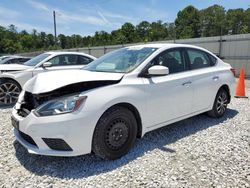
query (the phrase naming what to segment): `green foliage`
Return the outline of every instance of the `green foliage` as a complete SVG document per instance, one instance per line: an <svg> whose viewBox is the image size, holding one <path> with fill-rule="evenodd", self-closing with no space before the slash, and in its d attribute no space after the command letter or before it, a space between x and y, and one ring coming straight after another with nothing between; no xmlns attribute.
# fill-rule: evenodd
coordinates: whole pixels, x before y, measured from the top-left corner
<svg viewBox="0 0 250 188"><path fill-rule="evenodd" d="M146 21L143 21L137 25L136 28L138 36L140 41L146 42L150 41L150 31L151 25L150 23Z"/></svg>
<svg viewBox="0 0 250 188"><path fill-rule="evenodd" d="M229 9L227 12L227 23L228 29L231 29L232 30L232 34L242 33L240 32L242 31L244 32L245 29L242 27L244 27L243 23L244 17L244 9Z"/></svg>
<svg viewBox="0 0 250 188"><path fill-rule="evenodd" d="M150 28L149 27L150 35L149 40L151 41L155 41L164 40L168 39L168 35L167 26L166 28L167 24L166 23L162 23L162 21L158 20L160 21L154 22L152 22Z"/></svg>
<svg viewBox="0 0 250 188"><path fill-rule="evenodd" d="M233 34L250 33L250 7L246 10L242 9L231 9L227 11L222 6L216 5L211 6L205 9L199 10L190 5L178 12L177 17L173 23L165 23L159 20L154 22L143 21L137 25L133 25L132 23L125 23L119 28L110 33L103 31L96 31L93 36L85 36L83 37L79 35L66 36L59 33L56 43L53 34L48 34L44 32L38 32L34 29L30 34L25 30L18 32L16 26L11 25L7 28L0 26L0 54L7 53L16 53L40 50L50 50L74 48L96 46L100 46L121 44L165 40L173 40L177 39L216 36L223 34Z"/></svg>
<svg viewBox="0 0 250 188"><path fill-rule="evenodd" d="M244 12L244 17L243 24L244 22L243 27L247 28L246 29L247 33L250 33L250 8L249 8L245 11Z"/></svg>
<svg viewBox="0 0 250 188"><path fill-rule="evenodd" d="M226 23L226 12L224 8L224 7L218 5L214 5L200 11L200 23L201 35L202 37L217 36L221 34L227 34L227 30L225 29L228 29Z"/></svg>
<svg viewBox="0 0 250 188"><path fill-rule="evenodd" d="M200 36L199 29L199 10L194 7L190 5L191 6L189 6L178 12L177 17L175 21L176 28L177 38L193 38L198 37Z"/></svg>

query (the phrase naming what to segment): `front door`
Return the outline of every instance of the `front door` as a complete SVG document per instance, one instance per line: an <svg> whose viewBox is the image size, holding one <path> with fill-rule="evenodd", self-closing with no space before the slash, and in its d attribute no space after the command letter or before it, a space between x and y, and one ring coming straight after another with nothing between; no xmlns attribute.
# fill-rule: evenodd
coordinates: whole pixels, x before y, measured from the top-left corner
<svg viewBox="0 0 250 188"><path fill-rule="evenodd" d="M151 62L151 66L156 65L160 65L165 66L169 68L169 75L163 76L157 76L149 78L144 78L145 90L148 98L147 101L147 127L157 127L161 124L169 122L182 117L191 113L191 109L193 96L193 89L189 73L187 70L187 65L184 56L183 49L176 49L166 50L160 54Z"/></svg>

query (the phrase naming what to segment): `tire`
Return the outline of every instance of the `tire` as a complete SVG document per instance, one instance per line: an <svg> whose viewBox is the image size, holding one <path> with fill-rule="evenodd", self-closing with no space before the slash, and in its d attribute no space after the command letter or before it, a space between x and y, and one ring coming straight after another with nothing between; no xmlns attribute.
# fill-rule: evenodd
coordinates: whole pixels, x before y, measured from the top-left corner
<svg viewBox="0 0 250 188"><path fill-rule="evenodd" d="M115 106L105 112L99 120L96 126L93 137L92 145L92 149L95 154L100 157L107 160L114 160L119 158L126 154L134 144L136 139L137 133L137 122L132 112L126 108L118 106Z"/></svg>
<svg viewBox="0 0 250 188"><path fill-rule="evenodd" d="M207 113L210 117L219 118L223 116L224 115L227 108L227 104L229 103L229 96L228 92L224 89L220 89L217 94L214 102L212 110Z"/></svg>
<svg viewBox="0 0 250 188"><path fill-rule="evenodd" d="M21 91L21 87L20 86L17 82L10 80L4 80L0 81L0 105L12 105L16 103L18 99L18 97Z"/></svg>

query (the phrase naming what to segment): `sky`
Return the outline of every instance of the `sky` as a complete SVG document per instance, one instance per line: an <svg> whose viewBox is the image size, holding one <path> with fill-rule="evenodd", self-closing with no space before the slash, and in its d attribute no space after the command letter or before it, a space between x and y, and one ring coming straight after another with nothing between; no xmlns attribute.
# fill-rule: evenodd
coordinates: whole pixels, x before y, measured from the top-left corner
<svg viewBox="0 0 250 188"><path fill-rule="evenodd" d="M39 31L44 31L48 33L53 33L53 10L56 10L57 33L66 35L79 34L83 36L92 35L97 31L101 31L101 30L109 32L119 28L126 22L130 22L135 25L145 20L150 22L160 20L164 22L173 22L175 19L179 10L181 10L187 6L192 5L199 9L202 9L215 4L221 5L227 9L240 8L246 9L250 7L250 0L166 0L58 0L54 1L50 0L0 0L0 26L6 26L13 24L18 27L18 31L24 30L31 32L33 28Z"/></svg>

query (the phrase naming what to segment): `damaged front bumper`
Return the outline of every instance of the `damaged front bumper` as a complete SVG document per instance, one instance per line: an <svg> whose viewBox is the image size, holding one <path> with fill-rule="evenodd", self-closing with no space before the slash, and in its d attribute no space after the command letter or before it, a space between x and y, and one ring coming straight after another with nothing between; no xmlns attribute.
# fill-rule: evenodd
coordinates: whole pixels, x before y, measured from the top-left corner
<svg viewBox="0 0 250 188"><path fill-rule="evenodd" d="M14 127L14 134L18 142L22 144L27 149L29 153L36 154L54 156L74 156L86 154L91 152L92 137L96 123L97 118L92 116L96 113L86 112L82 113L78 112L56 116L42 117L38 117L32 112L27 116L25 118L18 115L17 110L13 109L12 116Z"/></svg>

